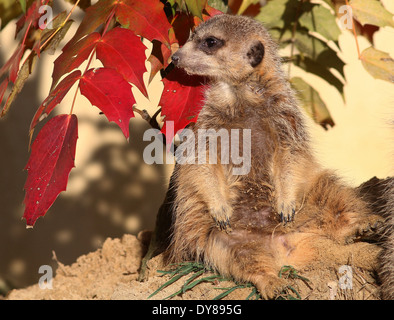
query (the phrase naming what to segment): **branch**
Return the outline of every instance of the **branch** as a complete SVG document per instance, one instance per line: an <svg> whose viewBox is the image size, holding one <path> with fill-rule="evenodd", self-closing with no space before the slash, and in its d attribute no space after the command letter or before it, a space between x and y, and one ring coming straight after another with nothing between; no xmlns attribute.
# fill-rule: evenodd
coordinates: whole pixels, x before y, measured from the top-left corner
<svg viewBox="0 0 394 320"><path fill-rule="evenodd" d="M354 36L356 44L358 56L359 59L361 59L360 48L359 50L359 45L356 32L355 27L353 16L353 13L351 16L352 25L352 29ZM345 0L347 6L351 8L351 6L349 4L348 0Z"/></svg>

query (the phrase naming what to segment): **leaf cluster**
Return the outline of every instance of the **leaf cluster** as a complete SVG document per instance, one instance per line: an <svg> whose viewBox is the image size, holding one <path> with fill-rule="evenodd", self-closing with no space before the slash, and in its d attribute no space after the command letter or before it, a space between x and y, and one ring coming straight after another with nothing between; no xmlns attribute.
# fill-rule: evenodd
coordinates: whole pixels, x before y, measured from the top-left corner
<svg viewBox="0 0 394 320"><path fill-rule="evenodd" d="M295 65L323 79L336 88L343 98L344 76L344 63L339 56L338 38L341 32L340 28L341 22L347 22L346 26L350 26L357 42L353 18L364 25L369 24L381 27L388 26L393 26L393 15L386 10L378 0L352 0L345 10L346 16L340 16L339 12L341 8L334 5L333 1L327 0L317 2L297 0L271 0L261 8L259 13L255 18L268 26L272 35L279 43L281 48L290 47L290 54L283 59L288 62L290 72L291 65ZM316 90L309 84L299 77L289 79L298 93L301 103L312 118L326 129L330 126L334 126L334 122L327 107ZM392 82L394 73L394 61L385 53L378 51L373 46L358 55L365 68L373 77Z"/></svg>
<svg viewBox="0 0 394 320"><path fill-rule="evenodd" d="M166 6L158 0L100 0L92 6L88 1L73 0L74 6L70 12L63 12L45 24L52 23L53 29L41 28L40 23L42 5L51 5L51 0L34 0L17 22L17 34L23 33L19 46L0 71L0 76L4 77L0 84L0 101L8 90L8 96L1 112L1 117L5 116L29 75L33 71L34 63L43 51L56 48L68 30L72 22L70 17L77 4L85 9L85 15L76 32L64 47L55 61L52 76L52 85L48 96L38 108L30 124L31 141L37 124L49 116L73 87L77 86L68 117L58 116L63 125L68 126L77 121L77 117L73 112L78 92L84 96L106 116L108 120L117 123L127 140L129 137L129 119L135 116L134 112L144 115L144 111L138 110L135 105L136 101L131 90L133 86L149 99L148 92L143 77L145 72L146 50L142 40L146 39L154 44L148 60L151 64L150 82L158 72L167 69L172 52L186 41L191 29L212 15L219 13L204 1L166 2ZM25 186L26 195L24 216L29 226L33 226L37 218L44 215L60 192L65 189L70 171L74 164L76 140L73 135L60 135L60 138L54 138L58 128L54 126L55 121L47 121L32 144L32 151L27 168L28 176ZM174 120L176 130L180 130L195 120L202 105L202 79L198 77L192 78L179 71L172 71L165 80L166 89L162 96L159 113L168 120ZM58 154L52 163L44 165L38 160L40 154ZM51 177L48 181L61 181L59 185L52 183L42 186L38 180L29 178L37 176ZM56 153L66 148L74 150L74 154L64 159L65 152ZM90 68L93 59L99 60L104 67L98 68ZM20 69L21 60L27 50L31 50ZM64 160L69 170L63 172ZM88 62L86 68L80 68L84 62ZM56 132L45 136L43 132ZM166 137L171 143L172 137ZM25 2L21 5L25 10Z"/></svg>

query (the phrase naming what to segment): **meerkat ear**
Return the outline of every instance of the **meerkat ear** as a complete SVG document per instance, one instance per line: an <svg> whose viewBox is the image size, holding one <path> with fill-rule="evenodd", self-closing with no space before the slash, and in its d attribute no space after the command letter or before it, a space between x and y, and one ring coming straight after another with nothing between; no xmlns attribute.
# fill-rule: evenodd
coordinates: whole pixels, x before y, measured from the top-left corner
<svg viewBox="0 0 394 320"><path fill-rule="evenodd" d="M259 41L257 41L253 43L249 50L247 54L247 57L251 66L254 67L255 67L260 64L263 59L265 51L264 45Z"/></svg>

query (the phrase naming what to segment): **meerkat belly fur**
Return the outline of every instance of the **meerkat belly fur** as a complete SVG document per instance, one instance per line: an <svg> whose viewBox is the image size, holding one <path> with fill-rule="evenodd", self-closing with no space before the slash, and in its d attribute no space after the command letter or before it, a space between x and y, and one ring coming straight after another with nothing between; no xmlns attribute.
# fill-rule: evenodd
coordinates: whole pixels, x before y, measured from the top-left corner
<svg viewBox="0 0 394 320"><path fill-rule="evenodd" d="M232 163L221 163L221 146L215 150L217 163L189 164L176 164L173 175L175 198L173 206L174 220L169 254L173 261L199 260L213 267L224 275L230 275L240 281L252 281L264 297L271 298L287 285L285 280L277 276L282 265L291 265L299 269L315 263L338 265L345 264L352 255L353 264L370 270L375 268L380 248L368 243L353 241L364 231L375 224L381 218L370 213L362 199L331 172L320 167L312 153L304 115L297 102L282 69L276 45L264 27L258 21L242 16L218 15L197 27L186 44L172 56L174 63L188 73L210 77L211 83L205 94L205 104L192 131L198 136L198 129L231 130L251 130L250 169L246 174L234 175L233 170L236 165ZM214 156L207 146L207 158ZM234 145L230 137L229 145Z"/></svg>

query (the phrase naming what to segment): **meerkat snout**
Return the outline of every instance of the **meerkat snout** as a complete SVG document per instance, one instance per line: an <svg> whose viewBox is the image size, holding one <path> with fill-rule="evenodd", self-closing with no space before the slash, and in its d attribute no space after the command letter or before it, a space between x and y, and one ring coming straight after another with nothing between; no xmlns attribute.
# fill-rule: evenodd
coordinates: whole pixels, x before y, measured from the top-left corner
<svg viewBox="0 0 394 320"><path fill-rule="evenodd" d="M180 59L179 55L177 55L176 53L172 55L171 59L175 66L176 65L177 65Z"/></svg>

